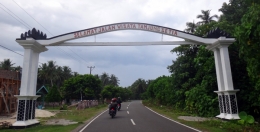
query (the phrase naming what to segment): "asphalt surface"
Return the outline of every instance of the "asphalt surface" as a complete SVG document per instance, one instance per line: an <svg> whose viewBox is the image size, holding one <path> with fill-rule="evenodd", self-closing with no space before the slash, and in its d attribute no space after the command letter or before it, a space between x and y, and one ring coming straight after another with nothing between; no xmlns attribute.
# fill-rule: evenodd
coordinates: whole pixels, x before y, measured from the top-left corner
<svg viewBox="0 0 260 132"><path fill-rule="evenodd" d="M81 130L84 132L197 132L197 131L169 120L158 115L146 108L141 102L142 101L131 101L133 102L128 102L122 103L121 110L117 112L116 116L113 118L109 115L107 111L102 114Z"/></svg>

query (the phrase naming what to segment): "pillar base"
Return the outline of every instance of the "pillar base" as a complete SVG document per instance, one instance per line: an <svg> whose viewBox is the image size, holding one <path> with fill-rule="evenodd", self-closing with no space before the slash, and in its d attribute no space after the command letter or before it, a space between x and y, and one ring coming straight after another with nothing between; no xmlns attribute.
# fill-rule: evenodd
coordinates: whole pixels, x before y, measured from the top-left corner
<svg viewBox="0 0 260 132"><path fill-rule="evenodd" d="M219 118L225 118L226 114L224 113L219 113L221 114L215 117Z"/></svg>
<svg viewBox="0 0 260 132"><path fill-rule="evenodd" d="M12 128L24 128L37 124L39 124L39 122L36 118L35 120L35 103L37 98L41 96L37 95L33 95L35 96L29 95L14 95L18 100L17 113L16 122L12 124Z"/></svg>
<svg viewBox="0 0 260 132"><path fill-rule="evenodd" d="M240 119L239 115L237 114L226 114L225 119L231 120L234 119L235 120L236 119Z"/></svg>
<svg viewBox="0 0 260 132"><path fill-rule="evenodd" d="M41 95L14 95L14 97L15 97L19 100L35 100L39 97L41 97Z"/></svg>
<svg viewBox="0 0 260 132"><path fill-rule="evenodd" d="M12 124L12 128L24 128L32 125L39 124L39 121L36 119L31 119L33 120L21 121L16 121L16 122Z"/></svg>
<svg viewBox="0 0 260 132"><path fill-rule="evenodd" d="M218 94L218 98L220 111L220 114L216 116L218 118L230 120L240 119L238 115L238 109L237 105L236 92L240 90L237 89L236 90L232 90L218 91L213 91Z"/></svg>

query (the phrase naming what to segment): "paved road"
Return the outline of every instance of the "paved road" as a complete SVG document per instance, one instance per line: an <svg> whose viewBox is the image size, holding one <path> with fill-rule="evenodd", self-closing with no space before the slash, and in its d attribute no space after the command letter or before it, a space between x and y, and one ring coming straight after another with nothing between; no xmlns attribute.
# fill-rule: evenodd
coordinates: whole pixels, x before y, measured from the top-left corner
<svg viewBox="0 0 260 132"><path fill-rule="evenodd" d="M133 101L131 102L122 103L122 105L121 110L117 112L117 114L113 119L109 116L108 111L102 114L92 122L84 129L83 128L83 132L198 132L192 129L176 123L160 116L151 111L144 106L142 105L141 101Z"/></svg>

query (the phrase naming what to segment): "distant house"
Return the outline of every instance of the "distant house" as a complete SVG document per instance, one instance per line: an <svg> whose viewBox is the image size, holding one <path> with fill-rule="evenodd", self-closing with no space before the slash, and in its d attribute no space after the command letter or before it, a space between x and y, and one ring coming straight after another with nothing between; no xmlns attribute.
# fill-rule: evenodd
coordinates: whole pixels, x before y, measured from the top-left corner
<svg viewBox="0 0 260 132"><path fill-rule="evenodd" d="M36 105L39 109L43 109L41 108L44 107L45 102L45 98L48 93L48 89L43 85L42 87L37 90L36 95L40 95L42 96L37 99L37 103Z"/></svg>

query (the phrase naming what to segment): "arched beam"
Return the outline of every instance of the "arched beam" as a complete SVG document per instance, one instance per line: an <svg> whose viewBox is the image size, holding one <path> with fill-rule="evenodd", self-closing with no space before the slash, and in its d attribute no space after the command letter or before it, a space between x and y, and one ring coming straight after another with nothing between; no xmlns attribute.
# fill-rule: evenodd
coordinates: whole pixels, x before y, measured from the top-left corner
<svg viewBox="0 0 260 132"><path fill-rule="evenodd" d="M151 42L66 42L56 45L49 45L52 46L138 46L155 45L187 45L198 44L198 43L187 41L156 41L158 42L155 41Z"/></svg>
<svg viewBox="0 0 260 132"><path fill-rule="evenodd" d="M82 30L64 34L47 39L43 40L37 40L38 43L46 46L57 45L58 45L66 41L73 40L85 37L87 37L100 34L114 31L127 30L138 30L152 32L171 36L176 37L195 42L205 44L211 44L217 41L217 39L211 38L205 38L174 29L166 27L155 25L145 23L125 22L123 23L118 23L106 25L101 26Z"/></svg>

